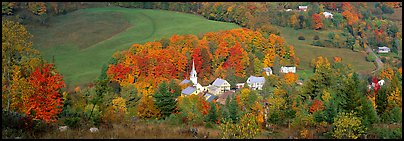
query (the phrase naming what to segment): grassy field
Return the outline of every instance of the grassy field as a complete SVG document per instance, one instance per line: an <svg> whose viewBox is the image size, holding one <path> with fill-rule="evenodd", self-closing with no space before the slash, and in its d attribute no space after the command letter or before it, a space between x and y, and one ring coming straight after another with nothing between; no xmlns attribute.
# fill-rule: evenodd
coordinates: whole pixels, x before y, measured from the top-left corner
<svg viewBox="0 0 404 141"><path fill-rule="evenodd" d="M227 23L208 20L202 17L190 14L160 10L137 9L115 8L97 8L83 9L64 15L50 19L48 27L42 26L29 27L29 31L34 35L33 41L34 47L40 50L46 60L51 62L54 58L57 68L64 76L65 81L68 87L89 83L99 75L102 65L105 64L115 51L129 48L133 43L144 43L150 41L160 40L162 38L167 38L175 34L183 35L186 34L192 34L199 35L207 32L239 28L239 26L231 23Z"/></svg>
<svg viewBox="0 0 404 141"><path fill-rule="evenodd" d="M328 38L327 34L330 32L329 30L319 31L304 29L295 30L291 28L281 27L277 26L281 33L281 37L283 37L289 44L294 46L296 55L300 58L300 64L297 68L297 73L302 76L306 78L312 74L313 69L309 66L312 59L313 59L319 56L327 57L330 62L334 56L338 56L342 58L342 62L346 64L351 64L354 70L361 73L368 73L375 69L375 64L366 61L366 52L354 52L350 49L338 48L329 48L319 47L311 45L314 36L317 35L320 37L320 40ZM304 36L306 40L297 40L300 35ZM332 30L335 34L342 32L340 31Z"/></svg>

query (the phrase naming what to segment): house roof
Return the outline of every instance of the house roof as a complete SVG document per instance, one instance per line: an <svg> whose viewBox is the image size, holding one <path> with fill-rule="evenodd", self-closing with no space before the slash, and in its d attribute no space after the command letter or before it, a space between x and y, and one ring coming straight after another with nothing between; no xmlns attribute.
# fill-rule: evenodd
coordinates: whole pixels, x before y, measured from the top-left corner
<svg viewBox="0 0 404 141"><path fill-rule="evenodd" d="M226 82L228 85L229 83L227 81L219 78L217 78L213 83L212 85L217 86L221 86Z"/></svg>
<svg viewBox="0 0 404 141"><path fill-rule="evenodd" d="M210 96L209 97L207 100L209 102L213 101L216 97L217 96L212 95Z"/></svg>
<svg viewBox="0 0 404 141"><path fill-rule="evenodd" d="M191 82L190 80L184 79L180 84L180 85L185 84L187 84Z"/></svg>
<svg viewBox="0 0 404 141"><path fill-rule="evenodd" d="M244 85L246 83L238 83L235 85Z"/></svg>
<svg viewBox="0 0 404 141"><path fill-rule="evenodd" d="M197 90L196 89L195 87L190 86L188 87L183 90L182 91L183 94L189 95Z"/></svg>
<svg viewBox="0 0 404 141"><path fill-rule="evenodd" d="M227 91L223 93L223 94L218 97L221 99L225 99L228 98L226 97L235 93L235 91L231 90L229 91Z"/></svg>
<svg viewBox="0 0 404 141"><path fill-rule="evenodd" d="M285 67L296 67L294 66L283 66L280 68Z"/></svg>
<svg viewBox="0 0 404 141"><path fill-rule="evenodd" d="M232 91L227 91L221 95L219 97L217 101L223 105L225 105L225 103L227 96L230 96L230 100L231 99L231 95L232 95L236 92L234 91L230 90Z"/></svg>
<svg viewBox="0 0 404 141"><path fill-rule="evenodd" d="M378 47L378 49L391 49L385 46L381 47Z"/></svg>
<svg viewBox="0 0 404 141"><path fill-rule="evenodd" d="M267 72L269 72L273 70L269 67L263 68L263 70Z"/></svg>
<svg viewBox="0 0 404 141"><path fill-rule="evenodd" d="M251 76L247 79L247 83L264 83L265 82L265 78L263 77L259 77Z"/></svg>

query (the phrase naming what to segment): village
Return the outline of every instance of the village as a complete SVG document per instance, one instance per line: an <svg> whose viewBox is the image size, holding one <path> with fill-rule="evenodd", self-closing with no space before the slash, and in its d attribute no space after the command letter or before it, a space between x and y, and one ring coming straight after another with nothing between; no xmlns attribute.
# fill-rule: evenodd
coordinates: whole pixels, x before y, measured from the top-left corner
<svg viewBox="0 0 404 141"><path fill-rule="evenodd" d="M197 95L201 97L204 97L206 101L211 102L214 100L223 105L225 105L226 98L229 96L231 97L235 92L246 86L252 90L261 90L265 82L265 77L261 76L251 76L243 83L237 83L235 87L232 87L229 82L221 78L217 78L211 83L207 86L202 86L198 81L197 72L196 72L194 63L193 61L192 69L190 73L190 78L182 81L179 85L186 88L182 90L181 95L183 97L193 95ZM279 73L296 73L296 67L292 66L282 66ZM269 67L267 67L262 69L267 76L273 75L272 69ZM301 81L296 82L300 85L302 85Z"/></svg>

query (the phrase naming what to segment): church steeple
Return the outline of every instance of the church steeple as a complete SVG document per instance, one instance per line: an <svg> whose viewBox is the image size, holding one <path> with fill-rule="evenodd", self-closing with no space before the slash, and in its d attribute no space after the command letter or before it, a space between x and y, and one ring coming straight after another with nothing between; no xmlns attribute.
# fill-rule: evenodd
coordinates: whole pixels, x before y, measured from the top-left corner
<svg viewBox="0 0 404 141"><path fill-rule="evenodd" d="M190 79L194 84L195 86L197 83L197 73L195 69L194 60L193 61L192 69L190 75Z"/></svg>

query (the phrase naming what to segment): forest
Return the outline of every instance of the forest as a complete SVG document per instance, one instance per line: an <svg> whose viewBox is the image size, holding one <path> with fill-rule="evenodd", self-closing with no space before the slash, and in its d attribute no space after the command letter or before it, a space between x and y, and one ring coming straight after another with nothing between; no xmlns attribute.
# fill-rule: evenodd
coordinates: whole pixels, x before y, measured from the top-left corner
<svg viewBox="0 0 404 141"><path fill-rule="evenodd" d="M118 2L106 3L42 2L2 2L2 138L147 138L210 138L233 139L367 139L402 139L402 133L402 28L388 16L402 8L402 2L230 2ZM126 48L115 51L99 70L100 75L87 85L67 86L63 75L52 60L45 59L39 50L33 47L32 35L26 28L30 26L50 26L47 20L82 8L111 7L176 11L201 16L209 20L234 23L243 28L207 32L202 34L175 34L160 39L132 44ZM334 31L328 34L327 40L313 39L312 47L346 49L353 52L368 54L363 60L375 63L377 70L363 74L352 68L355 64L346 63L349 58L316 56L309 62L302 62L296 47L286 41L285 36L278 26L291 30ZM190 85L180 84L185 79L189 79L193 63L198 74L198 82L202 85L210 85L217 77L228 81L235 93L227 96L224 104L215 100L208 102L202 95L181 96L181 91ZM253 90L246 86L237 90L236 83L246 82L250 76L262 76L266 80L261 90ZM296 73L281 73L281 66L296 66L299 73L302 63L307 63L310 67L310 75L303 77ZM381 45L392 48L389 54L372 54L366 50L377 50ZM272 67L273 75L266 75L262 68ZM326 11L334 13L332 19L325 18L322 13ZM305 4L309 7L307 11L299 11L297 7ZM383 63L378 67L377 60ZM284 9L294 9L288 12ZM310 40L302 38L298 40Z"/></svg>

